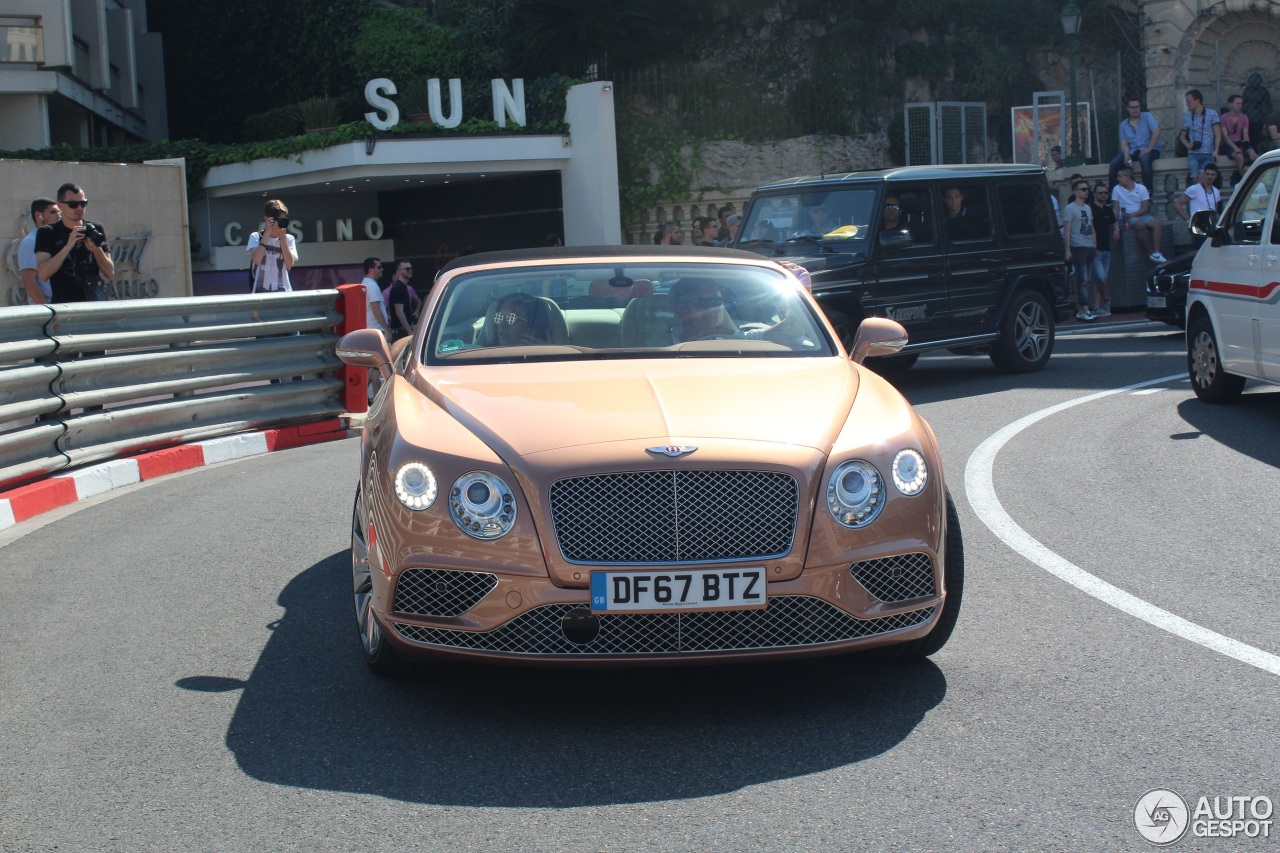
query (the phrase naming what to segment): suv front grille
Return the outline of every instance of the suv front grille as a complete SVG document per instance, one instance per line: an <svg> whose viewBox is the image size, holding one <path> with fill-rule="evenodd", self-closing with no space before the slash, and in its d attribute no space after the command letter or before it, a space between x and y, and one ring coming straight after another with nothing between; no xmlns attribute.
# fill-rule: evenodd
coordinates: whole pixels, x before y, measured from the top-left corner
<svg viewBox="0 0 1280 853"><path fill-rule="evenodd" d="M561 622L570 612L584 608L577 604L556 604L537 607L488 632L449 630L393 622L400 636L421 643L460 649L520 655L582 656L587 655L646 655L779 649L812 646L878 635L923 624L933 616L934 607L870 620L857 619L820 598L799 595L773 597L764 609L736 611L711 611L646 614L598 614L599 632L589 643L577 644L566 639Z"/></svg>
<svg viewBox="0 0 1280 853"><path fill-rule="evenodd" d="M898 602L924 596L933 596L935 592L933 563L928 554L917 552L855 563L849 568L853 577L877 599L883 602Z"/></svg>
<svg viewBox="0 0 1280 853"><path fill-rule="evenodd" d="M393 605L393 611L424 616L447 617L460 615L471 609L497 586L497 576L490 573L422 568L408 568L401 572L396 584Z"/></svg>
<svg viewBox="0 0 1280 853"><path fill-rule="evenodd" d="M556 481L550 488L550 507L556 539L567 562L599 565L620 564L672 564L780 557L791 550L798 510L798 487L794 476L774 472L730 470L664 470L587 476Z"/></svg>

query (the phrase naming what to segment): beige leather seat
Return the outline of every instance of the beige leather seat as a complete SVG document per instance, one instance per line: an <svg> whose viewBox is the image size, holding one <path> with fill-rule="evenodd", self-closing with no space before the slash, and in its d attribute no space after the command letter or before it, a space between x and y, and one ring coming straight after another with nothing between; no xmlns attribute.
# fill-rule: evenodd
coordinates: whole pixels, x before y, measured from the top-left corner
<svg viewBox="0 0 1280 853"><path fill-rule="evenodd" d="M674 341L673 327L675 319L667 294L656 294L651 296L632 299L622 315L620 332L622 347L659 347L671 345Z"/></svg>

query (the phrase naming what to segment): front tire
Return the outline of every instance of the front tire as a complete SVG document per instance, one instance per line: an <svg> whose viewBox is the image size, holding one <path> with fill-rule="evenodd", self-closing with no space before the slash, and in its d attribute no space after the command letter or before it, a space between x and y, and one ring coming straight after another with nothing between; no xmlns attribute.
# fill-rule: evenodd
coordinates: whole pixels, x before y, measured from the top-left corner
<svg viewBox="0 0 1280 853"><path fill-rule="evenodd" d="M948 490L945 497L946 507L947 531L945 545L944 583L946 594L941 614L928 634L923 637L896 645L882 647L848 656L847 662L856 665L866 662L917 660L933 655L948 642L957 621L963 597L964 573L963 537L954 503Z"/></svg>
<svg viewBox="0 0 1280 853"><path fill-rule="evenodd" d="M356 624L366 663L375 674L382 677L395 677L405 673L409 668L385 637L373 609L373 596L371 576L370 551L365 523L362 491L358 489L353 510L352 529L352 577Z"/></svg>
<svg viewBox="0 0 1280 853"><path fill-rule="evenodd" d="M853 344L860 322L854 320L844 312L836 310L825 311L828 320L834 328L840 342L846 352L851 352Z"/></svg>
<svg viewBox="0 0 1280 853"><path fill-rule="evenodd" d="M1212 323L1207 316L1200 316L1191 323L1187 333L1188 347L1188 370L1193 390L1199 399L1210 404L1230 403L1238 399L1243 391L1245 381L1243 377L1228 373L1223 369L1218 345Z"/></svg>
<svg viewBox="0 0 1280 853"><path fill-rule="evenodd" d="M1055 338L1055 323L1053 313L1048 303L1040 293L1032 290L1021 290L1016 292L1000 324L1000 334L990 354L990 358L998 369L1012 373L1025 373L1037 371L1043 368L1051 356Z"/></svg>

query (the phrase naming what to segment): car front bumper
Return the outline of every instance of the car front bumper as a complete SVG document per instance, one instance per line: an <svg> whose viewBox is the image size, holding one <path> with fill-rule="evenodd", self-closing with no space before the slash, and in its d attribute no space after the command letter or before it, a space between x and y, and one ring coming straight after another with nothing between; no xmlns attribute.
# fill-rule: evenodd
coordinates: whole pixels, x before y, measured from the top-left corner
<svg viewBox="0 0 1280 853"><path fill-rule="evenodd" d="M556 588L548 579L501 576L475 607L455 617L435 617L395 610L379 616L397 645L413 656L491 659L515 662L584 663L707 662L734 659L834 653L911 640L927 634L941 611L937 560L933 554L920 551L805 572L793 580L770 583L768 606L760 609L716 610L674 610L655 613L591 613L588 590Z"/></svg>

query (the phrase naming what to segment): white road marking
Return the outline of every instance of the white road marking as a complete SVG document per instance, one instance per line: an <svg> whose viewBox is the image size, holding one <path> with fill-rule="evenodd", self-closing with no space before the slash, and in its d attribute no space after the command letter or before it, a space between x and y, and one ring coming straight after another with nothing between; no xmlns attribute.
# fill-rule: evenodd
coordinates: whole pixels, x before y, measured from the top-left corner
<svg viewBox="0 0 1280 853"><path fill-rule="evenodd" d="M1166 390L1171 390L1166 388L1156 387L1158 388L1149 388L1137 391L1134 392L1134 396L1154 394Z"/></svg>
<svg viewBox="0 0 1280 853"><path fill-rule="evenodd" d="M1275 675L1280 675L1280 657L1205 628L1154 605L1092 575L1049 549L1021 528L1004 510L993 488L993 469L995 458L1002 447L1024 429L1054 414L1088 402L1180 379L1183 374L1178 374L1088 395L1043 409L1011 423L988 438L973 453L966 464L965 481L968 500L982 522L1010 548L1050 573L1104 603L1172 634Z"/></svg>

